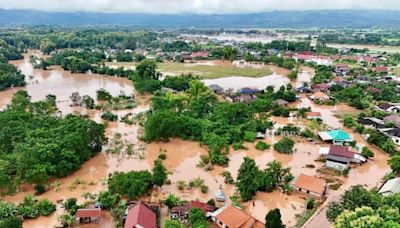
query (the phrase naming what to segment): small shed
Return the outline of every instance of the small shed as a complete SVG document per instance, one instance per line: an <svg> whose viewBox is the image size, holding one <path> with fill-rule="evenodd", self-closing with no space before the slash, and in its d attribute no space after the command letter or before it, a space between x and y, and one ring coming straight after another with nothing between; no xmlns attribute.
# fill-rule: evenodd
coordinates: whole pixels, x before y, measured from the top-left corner
<svg viewBox="0 0 400 228"><path fill-rule="evenodd" d="M101 210L100 208L84 208L82 209L78 209L75 216L81 222L89 222L94 221L98 222L100 220L101 214L100 216Z"/></svg>

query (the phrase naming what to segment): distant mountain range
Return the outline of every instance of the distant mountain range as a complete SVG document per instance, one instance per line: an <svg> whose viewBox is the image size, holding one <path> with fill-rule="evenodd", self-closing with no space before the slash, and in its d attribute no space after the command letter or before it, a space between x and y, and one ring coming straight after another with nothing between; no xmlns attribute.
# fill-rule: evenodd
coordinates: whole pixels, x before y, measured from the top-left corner
<svg viewBox="0 0 400 228"><path fill-rule="evenodd" d="M400 27L400 11L376 10L335 10L291 11L274 11L262 13L242 14L158 14L132 13L99 13L77 12L48 12L32 10L8 10L0 9L0 25L112 25L135 26L158 27L188 27L211 28L218 28L222 27L229 28L305 28L313 27L326 28L361 28L379 26Z"/></svg>

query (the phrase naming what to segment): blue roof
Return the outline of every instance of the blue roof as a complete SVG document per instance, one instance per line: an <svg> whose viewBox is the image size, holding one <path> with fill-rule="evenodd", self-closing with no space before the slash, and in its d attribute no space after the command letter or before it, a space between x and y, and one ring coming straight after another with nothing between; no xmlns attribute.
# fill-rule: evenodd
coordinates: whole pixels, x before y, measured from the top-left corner
<svg viewBox="0 0 400 228"><path fill-rule="evenodd" d="M345 140L351 140L351 136L346 132L342 130L334 130L327 132L332 138L334 140L344 141Z"/></svg>

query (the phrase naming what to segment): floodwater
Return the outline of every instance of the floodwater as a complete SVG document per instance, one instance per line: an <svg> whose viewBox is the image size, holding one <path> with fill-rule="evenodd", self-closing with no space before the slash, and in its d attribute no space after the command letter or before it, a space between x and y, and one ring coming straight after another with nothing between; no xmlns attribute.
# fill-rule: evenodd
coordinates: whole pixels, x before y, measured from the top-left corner
<svg viewBox="0 0 400 228"><path fill-rule="evenodd" d="M255 87L259 89L264 89L268 87L269 86L273 86L276 88L274 89L279 89L281 86L286 85L290 82L286 77L274 73L274 74L267 76L257 78L253 78L237 76L228 77L215 79L209 79L203 80L204 84L209 85L213 84L217 84L226 90L229 89L238 90L244 87Z"/></svg>
<svg viewBox="0 0 400 228"><path fill-rule="evenodd" d="M204 202L214 197L214 192L220 188L229 196L235 193L235 187L224 183L224 179L220 174L227 169L235 179L245 156L253 158L260 169L264 169L269 161L279 160L284 167L291 167L292 175L297 176L301 173L319 176L317 169L322 167L323 163L314 161L319 157L318 152L321 145L311 143L297 137L292 138L296 141L294 153L290 155L280 154L271 149L264 151L255 150L255 143L244 143L248 150L229 151L229 167L214 166L213 170L207 171L197 166L201 155L206 155L208 151L197 142L184 141L180 139L172 139L168 142L154 142L146 145L137 139L140 129L139 125L128 125L124 123L114 122L107 125L106 134L111 139L115 133L121 133L123 142L145 147L143 156L139 158L122 153L118 154L100 153L82 165L81 169L67 177L57 180L58 186L38 197L50 199L54 202L75 196L80 202L84 201L82 194L86 192L96 193L107 188L105 184L108 174L117 171L127 172L134 170L150 170L162 150L167 156L164 163L169 173L170 185L164 185L160 190L155 190L147 200L158 203L169 194L175 194L187 200L198 199ZM88 94L95 98L95 91L103 87L114 95L118 95L122 90L127 94L134 93L131 82L126 79L96 75L72 74L57 68L48 71L34 70L26 60L12 62L27 75L34 75L31 79L26 79L29 83L25 88L34 100L41 100L49 93L57 95L58 106L63 114L71 113L86 114L95 121L101 122L100 112L96 110L85 110L81 108L70 108L68 98L72 92L78 92L82 95ZM295 214L303 213L305 202L305 197L294 193L290 195L283 194L277 190L271 193L259 193L250 201L242 204L244 210L261 221L265 220L265 215L268 211L277 207L281 210L283 222L290 227L295 226ZM375 154L374 160L352 169L339 190L329 192L328 201L337 199L343 191L355 184L362 184L371 187L376 186L384 174L390 170L387 163L388 156L372 146ZM216 83L226 88L240 88L246 86L264 88L270 85L280 86L290 82L286 77L274 74L270 76L256 79L235 77L221 79L220 83L213 80L205 80L206 85ZM355 109L343 104L335 106L323 106L315 105L305 96L293 105L299 107L311 107L313 111L321 111L323 122L332 128L344 128L336 115L346 112L355 113ZM37 228L54 227L57 223L57 216L64 211L58 205L57 212L48 217L42 217L24 222L24 227L33 227ZM178 190L176 183L183 180L187 183L197 177L201 178L210 189L206 194L197 189ZM122 116L128 113L134 114L148 110L149 96L138 98L139 106L131 110L122 110L114 113ZM21 202L24 195L34 192L32 187L23 185L17 194L5 197L8 201ZM294 117L285 118L279 117L271 117L278 127L289 123L304 124L305 120L301 120ZM16 91L23 88L17 88L0 92L0 108L4 108ZM105 213L102 221L98 224L85 225L81 227L112 227L112 219L109 214ZM311 222L311 227L329 227L325 215L322 213ZM303 70L296 83L308 82L314 73ZM268 136L264 141L271 145L278 141L280 136ZM351 133L359 143L367 145L364 139L357 134ZM306 165L314 165L316 168L307 168ZM80 184L71 184L79 180Z"/></svg>

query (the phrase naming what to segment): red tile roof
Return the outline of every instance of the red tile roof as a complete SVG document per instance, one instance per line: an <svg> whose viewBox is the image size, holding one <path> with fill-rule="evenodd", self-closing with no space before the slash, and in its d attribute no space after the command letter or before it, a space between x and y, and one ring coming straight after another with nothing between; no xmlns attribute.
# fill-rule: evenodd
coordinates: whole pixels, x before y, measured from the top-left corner
<svg viewBox="0 0 400 228"><path fill-rule="evenodd" d="M129 210L128 213L125 224L124 228L133 228L137 225L139 225L144 228L156 228L156 215L148 206L141 202L139 204Z"/></svg>
<svg viewBox="0 0 400 228"><path fill-rule="evenodd" d="M355 153L349 150L349 147L345 146L333 145L331 145L329 151L329 155L332 155L340 157L353 158Z"/></svg>
<svg viewBox="0 0 400 228"><path fill-rule="evenodd" d="M213 205L208 205L208 204L197 201L192 200L190 203L190 208L194 208L193 207L201 209L204 213L211 212L212 212L216 210L216 207L212 206Z"/></svg>
<svg viewBox="0 0 400 228"><path fill-rule="evenodd" d="M78 209L75 216L78 218L83 218L96 217L100 217L100 213L101 209L99 208L86 208L82 209Z"/></svg>

